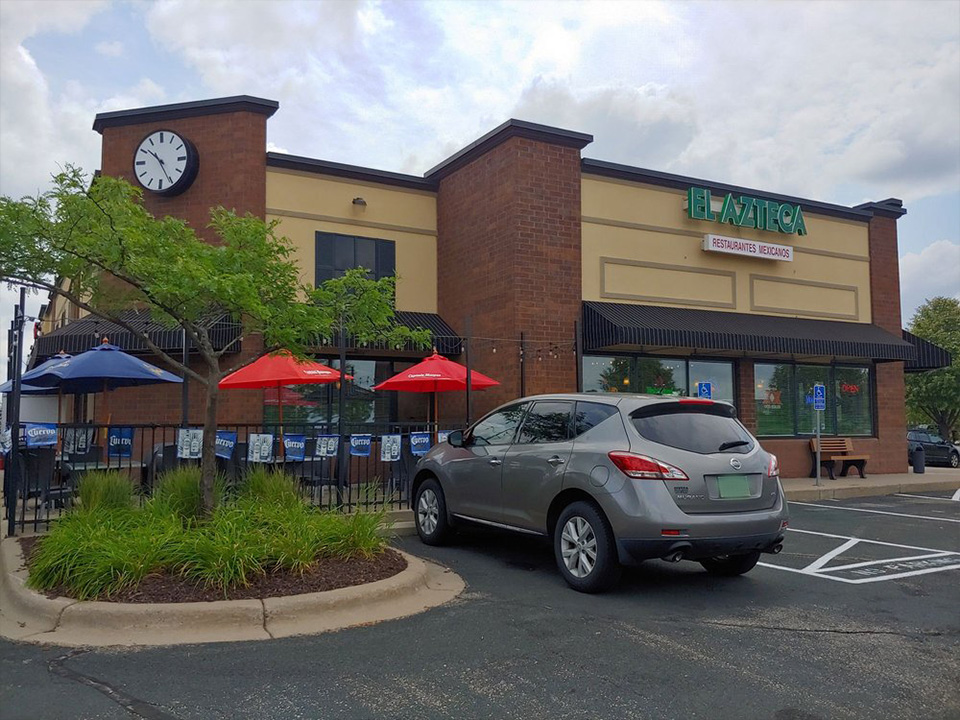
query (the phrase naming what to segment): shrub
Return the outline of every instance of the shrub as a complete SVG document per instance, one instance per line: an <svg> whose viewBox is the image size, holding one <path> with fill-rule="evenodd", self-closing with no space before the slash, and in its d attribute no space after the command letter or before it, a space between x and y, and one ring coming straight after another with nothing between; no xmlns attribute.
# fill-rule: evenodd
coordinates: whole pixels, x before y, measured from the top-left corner
<svg viewBox="0 0 960 720"><path fill-rule="evenodd" d="M133 485L127 476L120 472L102 470L89 472L82 477L79 483L78 494L81 507L85 511L91 511L101 509L119 509L128 508L132 505L133 497Z"/></svg>
<svg viewBox="0 0 960 720"><path fill-rule="evenodd" d="M203 515L202 500L201 471L198 467L184 466L167 471L161 475L151 498L146 504L146 511L161 514L172 514L185 523L194 522ZM226 479L218 474L214 486L215 503L219 505L224 500L226 492Z"/></svg>
<svg viewBox="0 0 960 720"><path fill-rule="evenodd" d="M261 504L290 506L303 504L295 479L278 470L256 467L246 473L240 486L238 498L240 502L250 501Z"/></svg>

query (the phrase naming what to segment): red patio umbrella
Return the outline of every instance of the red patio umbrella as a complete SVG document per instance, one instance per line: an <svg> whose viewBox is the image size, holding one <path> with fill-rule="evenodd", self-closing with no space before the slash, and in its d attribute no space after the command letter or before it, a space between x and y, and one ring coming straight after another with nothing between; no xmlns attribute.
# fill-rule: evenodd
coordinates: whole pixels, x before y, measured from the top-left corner
<svg viewBox="0 0 960 720"><path fill-rule="evenodd" d="M436 393L448 391L465 391L467 386L467 367L439 355L435 349L433 354L419 363L374 386L373 390L392 390L410 392L434 392L434 417L437 422L437 402ZM499 382L476 371L471 371L470 388L480 390L501 384Z"/></svg>
<svg viewBox="0 0 960 720"><path fill-rule="evenodd" d="M276 388L279 397L280 388L287 385L332 383L352 377L326 365L312 361L298 361L288 350L281 350L276 353L262 356L254 362L227 376L219 382L218 387L223 388ZM279 402L279 415L282 437L283 413L283 404Z"/></svg>

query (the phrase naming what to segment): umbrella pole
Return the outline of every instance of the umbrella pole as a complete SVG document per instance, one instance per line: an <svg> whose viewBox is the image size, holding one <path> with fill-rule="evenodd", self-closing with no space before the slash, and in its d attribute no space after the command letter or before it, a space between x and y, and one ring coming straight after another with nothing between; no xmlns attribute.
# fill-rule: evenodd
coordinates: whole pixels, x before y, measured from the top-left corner
<svg viewBox="0 0 960 720"><path fill-rule="evenodd" d="M435 429L437 440L439 440L439 429L438 406L438 394L435 389L433 394L434 408L434 419Z"/></svg>
<svg viewBox="0 0 960 720"><path fill-rule="evenodd" d="M283 411L281 387L279 384L277 387L277 399L278 403L280 440L279 448L281 460L284 456L285 452L283 422Z"/></svg>

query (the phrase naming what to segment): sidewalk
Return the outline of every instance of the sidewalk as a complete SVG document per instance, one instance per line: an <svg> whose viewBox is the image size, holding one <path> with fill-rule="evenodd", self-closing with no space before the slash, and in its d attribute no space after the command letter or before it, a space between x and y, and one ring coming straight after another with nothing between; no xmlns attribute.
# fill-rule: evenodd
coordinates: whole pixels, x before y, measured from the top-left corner
<svg viewBox="0 0 960 720"><path fill-rule="evenodd" d="M819 488L814 478L782 478L781 482L788 500L803 501L887 495L896 493L953 492L960 488L960 469L933 467L927 467L924 474L905 473L893 474L868 474L862 480L853 469L848 477L837 477L834 481L826 477L821 478Z"/></svg>

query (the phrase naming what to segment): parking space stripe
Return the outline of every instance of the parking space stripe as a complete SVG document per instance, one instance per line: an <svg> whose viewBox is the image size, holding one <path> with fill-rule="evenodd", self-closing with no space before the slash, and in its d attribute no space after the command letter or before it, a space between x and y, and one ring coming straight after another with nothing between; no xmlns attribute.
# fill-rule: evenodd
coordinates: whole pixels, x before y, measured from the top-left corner
<svg viewBox="0 0 960 720"><path fill-rule="evenodd" d="M805 530L790 527L786 530L793 532L820 536L846 540L863 540L872 544L914 550L918 550L933 553L948 552L943 550L899 544L853 537L815 531Z"/></svg>
<svg viewBox="0 0 960 720"><path fill-rule="evenodd" d="M853 584L860 584L892 580L950 570L960 569L960 562L958 564L934 568L929 568L888 575L883 575L872 577L853 580L843 579L847 582ZM838 580L841 578L829 578Z"/></svg>
<svg viewBox="0 0 960 720"><path fill-rule="evenodd" d="M898 497L902 497L915 498L939 501L944 502L949 502L956 501L960 500L960 498L956 497L952 498L920 495L904 493L896 493L895 495Z"/></svg>
<svg viewBox="0 0 960 720"><path fill-rule="evenodd" d="M958 501L960 501L960 489L957 489L957 490L951 498L951 500Z"/></svg>
<svg viewBox="0 0 960 720"><path fill-rule="evenodd" d="M937 553L929 554L905 557L890 558L829 567L824 569L824 572L830 572L857 568L894 562L903 562L915 560L929 559L954 555L958 556L958 562L960 562L960 553L947 551Z"/></svg>
<svg viewBox="0 0 960 720"><path fill-rule="evenodd" d="M860 542L859 539L851 539L816 560L802 569L806 571L814 571L819 569L825 565L836 556L845 552Z"/></svg>
<svg viewBox="0 0 960 720"><path fill-rule="evenodd" d="M839 510L868 513L884 515L942 522L960 523L960 519L947 518L943 517L935 517L868 509L864 508L854 508L837 505L825 505L813 503L790 501L790 505L808 506L835 510Z"/></svg>

